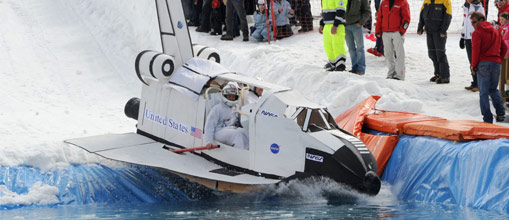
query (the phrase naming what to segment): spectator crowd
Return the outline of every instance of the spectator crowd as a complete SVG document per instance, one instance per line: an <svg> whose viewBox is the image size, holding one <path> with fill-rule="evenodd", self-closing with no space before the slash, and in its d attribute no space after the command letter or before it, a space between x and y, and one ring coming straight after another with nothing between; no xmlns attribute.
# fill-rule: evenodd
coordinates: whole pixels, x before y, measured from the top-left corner
<svg viewBox="0 0 509 220"><path fill-rule="evenodd" d="M267 41L271 39L270 36L280 39L294 35L291 26L300 26L299 33L313 31L313 18L311 12L310 0L206 0L182 0L185 16L189 26L195 26L197 32L204 32L213 35L221 35L221 40L230 41L242 34L242 41L249 41L251 35L254 40L261 41ZM247 15L252 15L255 21L255 25L249 28L247 22ZM268 29L262 32L261 28ZM257 35L253 36L254 32Z"/></svg>
<svg viewBox="0 0 509 220"><path fill-rule="evenodd" d="M404 41L410 22L417 22L416 34L425 36L429 59L433 62L433 70L430 82L438 84L450 84L450 73L446 50L447 34L452 17L452 7L463 7L463 25L459 47L465 49L471 70L472 82L465 89L474 92L479 92L481 112L484 122L505 121L504 101L509 101L509 93L505 87L509 80L509 53L506 48L509 43L509 0L493 0L494 5L498 10L497 21L486 21L488 10L489 0L465 0L461 6L451 6L451 0L424 0L420 12L418 21L411 21L410 8L407 0L374 0L375 17L371 18L371 0L321 0L321 18L318 32L323 35L324 51L328 61L323 68L328 71L346 71L347 47L352 66L348 71L354 74L364 75L366 68L364 41L364 31L371 32L372 20L376 21L374 33L365 37L376 42L376 46L365 51L379 57L384 57L388 68L387 79L405 80L406 71ZM242 41L267 41L293 36L292 26L300 26L299 33L314 31L310 0L182 0L188 26L197 26L196 31L219 35L221 40L229 41L242 34ZM249 28L246 15L253 15L254 25ZM496 110L496 115L492 115L489 105L490 99Z"/></svg>

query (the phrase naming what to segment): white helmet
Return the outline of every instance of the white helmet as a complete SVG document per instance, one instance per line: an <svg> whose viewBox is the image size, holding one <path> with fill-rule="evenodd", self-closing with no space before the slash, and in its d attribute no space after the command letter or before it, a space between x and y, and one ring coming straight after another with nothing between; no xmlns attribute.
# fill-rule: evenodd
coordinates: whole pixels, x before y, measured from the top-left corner
<svg viewBox="0 0 509 220"><path fill-rule="evenodd" d="M239 89L240 91L238 84L235 82L230 82L226 84L222 90L222 95L221 97L224 103L229 106L232 107L236 105L238 100L239 94ZM226 95L236 95L235 100L233 100L233 101L226 98Z"/></svg>

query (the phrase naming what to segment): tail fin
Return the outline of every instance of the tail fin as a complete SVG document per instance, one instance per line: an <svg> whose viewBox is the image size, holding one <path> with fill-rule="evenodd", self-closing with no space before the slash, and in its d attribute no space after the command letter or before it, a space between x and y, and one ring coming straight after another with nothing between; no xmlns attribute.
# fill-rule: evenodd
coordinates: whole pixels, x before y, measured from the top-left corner
<svg viewBox="0 0 509 220"><path fill-rule="evenodd" d="M155 0L156 4L158 18L163 51L163 53L173 56L175 59L175 65L177 68L193 57L193 50L189 32L183 10L181 0Z"/></svg>

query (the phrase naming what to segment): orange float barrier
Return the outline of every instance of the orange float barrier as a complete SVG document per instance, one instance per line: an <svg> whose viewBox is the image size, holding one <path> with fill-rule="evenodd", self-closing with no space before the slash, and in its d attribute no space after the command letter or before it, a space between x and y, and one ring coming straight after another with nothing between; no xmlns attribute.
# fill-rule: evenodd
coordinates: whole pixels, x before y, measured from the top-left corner
<svg viewBox="0 0 509 220"><path fill-rule="evenodd" d="M399 139L399 135L386 136L388 135L375 135L361 132L367 115L374 110L376 102L381 98L378 96L371 96L354 106L335 118L335 120L341 128L359 137L372 153L376 160L378 168L377 173L380 177Z"/></svg>
<svg viewBox="0 0 509 220"><path fill-rule="evenodd" d="M403 134L413 135L428 136L456 141L466 141L482 139L486 139L509 138L509 127L491 124L478 121L464 120L451 121L443 118L414 113L406 112L376 110L375 105L381 96L371 96L354 106L335 118L336 121L341 128L355 135L361 139L374 156L378 165L378 175L381 175L393 151L399 140L399 136ZM362 132L363 126L374 130L396 134L394 135L375 135Z"/></svg>
<svg viewBox="0 0 509 220"><path fill-rule="evenodd" d="M368 128L379 131L399 134L402 130L404 125L410 123L423 121L427 121L446 120L446 119L438 117L419 114L415 113L395 111L378 111L373 114L367 115L364 122Z"/></svg>
<svg viewBox="0 0 509 220"><path fill-rule="evenodd" d="M358 104L347 110L341 114L336 117L335 120L340 127L345 130L357 136L359 136L361 132L364 122L364 117L370 113L374 107L376 103L380 98L380 96L370 96Z"/></svg>
<svg viewBox="0 0 509 220"><path fill-rule="evenodd" d="M377 135L365 133L361 133L360 138L365 144L370 151L371 151L377 162L378 169L377 172L378 175L381 176L386 165L393 151L399 140L399 135Z"/></svg>
<svg viewBox="0 0 509 220"><path fill-rule="evenodd" d="M439 138L456 141L468 141L482 139L488 139L509 138L509 127L476 121L468 120L440 120L438 121L428 121L411 123L403 125L403 133L411 135L416 135L436 137Z"/></svg>

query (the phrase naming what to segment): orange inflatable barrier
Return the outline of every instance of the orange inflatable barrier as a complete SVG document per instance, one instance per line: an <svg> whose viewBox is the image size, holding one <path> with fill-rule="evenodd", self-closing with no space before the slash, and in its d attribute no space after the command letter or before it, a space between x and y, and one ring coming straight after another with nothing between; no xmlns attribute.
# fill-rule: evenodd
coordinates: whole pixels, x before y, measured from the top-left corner
<svg viewBox="0 0 509 220"><path fill-rule="evenodd" d="M362 128L365 122L365 118L375 107L376 102L381 98L378 96L371 96L354 106L335 118L335 120L341 128L359 137L372 153L376 160L378 168L377 173L380 177L399 139L399 135L386 136L388 135L375 135L366 133L362 133Z"/></svg>
<svg viewBox="0 0 509 220"><path fill-rule="evenodd" d="M372 153L376 160L378 168L377 173L380 177L381 176L386 165L393 151L399 140L399 135L393 135L389 136L385 135L376 135L365 133L361 133L360 138L365 144Z"/></svg>
<svg viewBox="0 0 509 220"><path fill-rule="evenodd" d="M340 127L345 130L353 134L358 137L360 135L364 122L364 117L369 114L369 113L374 107L376 103L380 98L380 96L370 96L358 104L347 110L341 114L336 117L335 120Z"/></svg>
<svg viewBox="0 0 509 220"><path fill-rule="evenodd" d="M336 121L341 128L355 135L361 139L374 156L378 165L378 175L382 175L385 166L399 140L400 134L428 136L456 141L467 141L481 139L486 139L509 138L509 127L502 126L476 121L465 120L453 121L447 120L443 118L407 112L387 111L375 110L375 104L381 98L378 96L371 96L356 105L335 118ZM394 135L375 135L362 132L363 126L374 130L396 134Z"/></svg>
<svg viewBox="0 0 509 220"><path fill-rule="evenodd" d="M476 121L468 120L440 120L436 121L428 121L411 123L403 125L403 133L411 135L418 135L435 137L455 141L466 141L482 139L488 139L509 138L509 127Z"/></svg>
<svg viewBox="0 0 509 220"><path fill-rule="evenodd" d="M389 111L379 111L373 114L367 115L364 122L368 128L379 131L398 134L402 131L404 125L409 123L422 121L426 121L447 120L439 117L425 115L414 113L407 112Z"/></svg>

